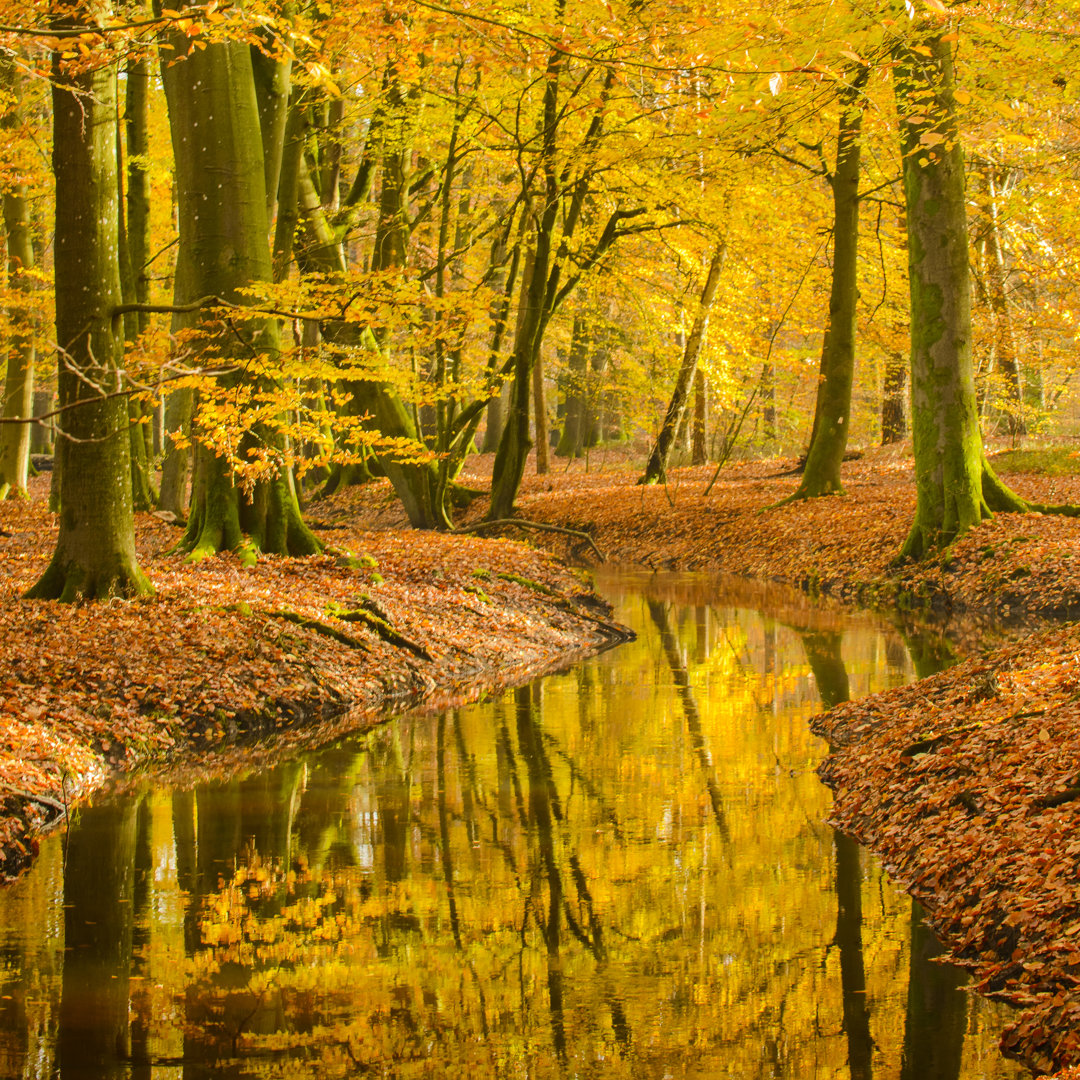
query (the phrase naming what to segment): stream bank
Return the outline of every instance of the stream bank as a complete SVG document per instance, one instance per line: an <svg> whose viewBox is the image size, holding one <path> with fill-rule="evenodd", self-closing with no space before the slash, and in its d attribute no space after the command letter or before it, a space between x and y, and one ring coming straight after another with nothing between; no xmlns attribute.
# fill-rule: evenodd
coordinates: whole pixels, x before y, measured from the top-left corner
<svg viewBox="0 0 1080 1080"><path fill-rule="evenodd" d="M36 837L117 774L186 756L199 757L231 746L250 756L263 743L280 755L366 727L388 714L426 701L433 707L469 700L565 666L580 656L626 639L582 578L543 553L513 541L423 533L373 532L308 514L329 552L309 559L262 558L251 570L227 555L192 566L170 552L180 531L149 514L137 515L137 546L141 564L157 589L154 597L81 606L21 599L43 570L55 544L55 522L43 487L30 501L0 503L0 630L4 659L0 674L0 879L10 880L28 866L39 848Z"/></svg>

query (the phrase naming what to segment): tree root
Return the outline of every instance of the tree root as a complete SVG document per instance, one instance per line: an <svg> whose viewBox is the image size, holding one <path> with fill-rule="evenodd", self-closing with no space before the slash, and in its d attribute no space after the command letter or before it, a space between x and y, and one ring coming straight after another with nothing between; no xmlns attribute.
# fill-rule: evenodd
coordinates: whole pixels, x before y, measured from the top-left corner
<svg viewBox="0 0 1080 1080"><path fill-rule="evenodd" d="M360 609L335 611L335 617L348 623L359 623L366 626L377 634L380 638L393 646L406 649L419 657L429 661L434 659L426 647L402 635L392 627L389 621L370 611Z"/></svg>
<svg viewBox="0 0 1080 1080"><path fill-rule="evenodd" d="M551 532L571 536L585 541L595 552L600 562L606 562L606 557L596 544L591 535L587 532L566 527L545 523L516 518L500 518L478 522L471 525L448 530L452 534L458 535L484 531L493 528L511 526L517 527L522 529Z"/></svg>
<svg viewBox="0 0 1080 1080"><path fill-rule="evenodd" d="M367 650L369 645L362 640L346 633L326 623L287 609L261 612L266 616L287 621L329 637L351 648Z"/></svg>
<svg viewBox="0 0 1080 1080"><path fill-rule="evenodd" d="M598 617L583 611L568 600L559 599L555 602L557 607L577 617L591 622L609 634L614 639L612 644L621 643L636 640L637 634L627 627Z"/></svg>
<svg viewBox="0 0 1080 1080"><path fill-rule="evenodd" d="M41 804L57 812L58 815L66 815L68 811L65 804L48 796L34 794L7 784L0 783L0 790L12 795Z"/></svg>
<svg viewBox="0 0 1080 1080"><path fill-rule="evenodd" d="M984 726L983 722L979 722L950 729L950 730L926 737L908 745L900 753L900 758L913 757L919 754L933 752L938 746L951 738L977 730Z"/></svg>
<svg viewBox="0 0 1080 1080"><path fill-rule="evenodd" d="M1063 790L1040 798L1035 800L1035 805L1044 808L1050 808L1062 805L1073 800L1080 798L1080 787L1070 787Z"/></svg>

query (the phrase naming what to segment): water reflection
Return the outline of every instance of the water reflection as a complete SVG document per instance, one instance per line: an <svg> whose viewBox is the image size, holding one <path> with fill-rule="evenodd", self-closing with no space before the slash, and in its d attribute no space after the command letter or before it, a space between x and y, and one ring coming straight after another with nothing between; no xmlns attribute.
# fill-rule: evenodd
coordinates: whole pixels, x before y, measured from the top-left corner
<svg viewBox="0 0 1080 1080"><path fill-rule="evenodd" d="M61 837L49 840L33 873L0 896L0 1074L18 1077L136 1076L145 1078L394 1076L577 1077L1005 1078L1022 1073L995 1053L997 1017L981 999L964 999L955 971L932 962L933 937L874 861L824 824L829 796L812 772L823 750L806 725L816 708L909 679L914 666L897 631L864 615L837 616L796 597L746 597L684 576L603 583L640 639L568 672L477 705L434 716L414 715L277 769L174 793L156 786L137 799L85 810L64 861Z"/></svg>

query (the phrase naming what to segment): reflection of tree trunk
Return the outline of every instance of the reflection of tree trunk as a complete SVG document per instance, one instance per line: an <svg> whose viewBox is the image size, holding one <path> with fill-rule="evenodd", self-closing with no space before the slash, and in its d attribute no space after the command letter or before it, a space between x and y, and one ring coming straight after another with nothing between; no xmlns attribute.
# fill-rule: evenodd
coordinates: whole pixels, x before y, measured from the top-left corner
<svg viewBox="0 0 1080 1080"><path fill-rule="evenodd" d="M943 953L942 947L924 920L922 907L913 899L911 919L911 958L901 1075L901 1080L957 1080L960 1075L966 1018L966 998L960 988L968 979L956 966L935 963L933 958Z"/></svg>
<svg viewBox="0 0 1080 1080"><path fill-rule="evenodd" d="M956 664L959 658L953 645L942 635L932 630L914 630L909 633L901 631L905 645L914 665L916 679L922 679L942 671Z"/></svg>
<svg viewBox="0 0 1080 1080"><path fill-rule="evenodd" d="M834 829L836 864L837 923L834 941L840 952L843 1024L848 1044L848 1061L851 1080L871 1080L873 1041L870 1032L862 942L862 922L860 848L856 841ZM849 699L850 683L841 652L842 635L836 631L809 632L800 635L824 708L831 708Z"/></svg>
<svg viewBox="0 0 1080 1080"><path fill-rule="evenodd" d="M669 621L666 606L661 602L647 600L650 615L660 635L662 647L681 701L692 745L702 768L716 823L722 837L727 840L729 834L720 792L715 776L710 753L703 733L700 716L686 668L680 655L676 638Z"/></svg>
<svg viewBox="0 0 1080 1080"><path fill-rule="evenodd" d="M438 808L442 869L448 897L450 923L456 948L461 950L462 944L455 891L446 785L445 750L445 741L446 711L439 713L437 725L436 758L438 799Z"/></svg>
<svg viewBox="0 0 1080 1080"><path fill-rule="evenodd" d="M848 1044L848 1059L851 1080L870 1080L872 1073L872 1059L873 1043L870 1031L861 935L862 927L860 855L858 842L834 830L836 861L837 923L835 941L840 953L843 1022Z"/></svg>
<svg viewBox="0 0 1080 1080"><path fill-rule="evenodd" d="M150 799L145 797L140 804L138 814L132 898L133 924L133 953L135 958L131 972L141 979L145 978L149 970L147 950L152 940L150 907L152 894L152 877L154 868L151 829L152 814ZM148 1015L144 1009L131 1009L131 1056L133 1060L130 1073L131 1080L152 1080L152 1069L149 1063L151 1028Z"/></svg>
<svg viewBox="0 0 1080 1080"><path fill-rule="evenodd" d="M120 804L82 808L78 827L69 832L64 890L65 908L65 961L57 1043L60 1072L65 1080L82 1076L97 1078L129 1075L125 1059L130 1056L128 993L132 953L133 899L138 802L130 800Z"/></svg>
<svg viewBox="0 0 1080 1080"><path fill-rule="evenodd" d="M842 635L836 631L812 632L800 633L806 655L824 708L829 709L849 699L850 691L848 676L841 652Z"/></svg>
<svg viewBox="0 0 1080 1080"><path fill-rule="evenodd" d="M563 885L555 854L554 820L562 819L549 763L543 750L534 695L537 691L534 684L515 690L518 742L521 755L526 764L529 783L529 816L537 836L542 864L547 878L549 899L547 920L542 929L548 957L548 991L554 1046L560 1061L567 1060L561 951L561 927L563 900Z"/></svg>
<svg viewBox="0 0 1080 1080"><path fill-rule="evenodd" d="M397 726L385 728L382 736L372 744L372 761L375 774L375 797L378 809L383 848L384 864L387 882L400 882L406 877L408 859L409 797Z"/></svg>
<svg viewBox="0 0 1080 1080"><path fill-rule="evenodd" d="M298 761L239 782L240 835L246 849L256 854L264 864L277 861L286 866L292 862L292 827L299 801L299 787L303 769ZM242 853L237 850L236 858Z"/></svg>

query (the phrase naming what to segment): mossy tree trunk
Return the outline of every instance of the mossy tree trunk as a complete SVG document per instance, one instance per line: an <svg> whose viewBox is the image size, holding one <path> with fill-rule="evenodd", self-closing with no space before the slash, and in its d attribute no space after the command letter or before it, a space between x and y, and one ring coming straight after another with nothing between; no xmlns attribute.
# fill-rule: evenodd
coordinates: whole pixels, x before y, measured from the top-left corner
<svg viewBox="0 0 1080 1080"><path fill-rule="evenodd" d="M121 392L122 339L111 313L121 300L118 255L118 193L115 145L115 71L109 66L73 77L64 74L58 54L53 56L53 170L56 182L55 225L56 336L60 346L58 369L59 406L57 453L61 476L59 532L55 554L41 579L27 592L30 597L71 601L152 591L135 558L127 404Z"/></svg>
<svg viewBox="0 0 1080 1080"><path fill-rule="evenodd" d="M234 303L246 303L240 291L253 282L271 280L265 175L266 165L250 48L240 42L208 43L200 50L186 39L174 37L174 56L184 56L183 62L163 65L162 76L167 97L174 153L180 225L176 302L179 306L210 295ZM289 472L282 460L282 436L269 429L245 437L240 453L250 451L256 439L278 457L277 473L256 483L249 494L240 491L227 461L201 442L196 445L191 510L182 546L196 559L219 550L246 549L245 536L261 551L299 556L319 551L319 543L303 522ZM278 353L281 333L274 318L237 320L217 337L218 359Z"/></svg>
<svg viewBox="0 0 1080 1080"><path fill-rule="evenodd" d="M843 493L841 470L848 439L855 360L859 202L862 109L861 94L868 77L868 68L861 65L840 94L840 115L835 172L829 177L834 206L833 257L828 323L824 334L812 437L801 482L792 498L798 499Z"/></svg>
<svg viewBox="0 0 1080 1080"><path fill-rule="evenodd" d="M698 307L690 333L686 338L681 365L662 426L639 483L649 484L666 482L666 472L677 434L684 419L686 406L696 373L699 359L726 252L726 243L721 239L714 251L702 290Z"/></svg>
<svg viewBox="0 0 1080 1080"><path fill-rule="evenodd" d="M6 376L4 381L2 415L5 420L30 420L34 399L34 368L36 353L33 332L28 311L12 308L9 312L13 330L7 350ZM30 229L27 185L16 179L3 193L3 212L7 243L9 284L15 292L28 292L32 286L25 272L33 269L35 261ZM12 496L26 496L32 424L15 422L0 424L0 500ZM13 101L0 123L1 128L15 127L20 118L18 84L13 65L6 62L0 65L0 80L7 91L13 95Z"/></svg>
<svg viewBox="0 0 1080 1080"><path fill-rule="evenodd" d="M119 124L116 133L119 222L119 256L123 304L149 303L149 293L146 263L149 257L149 182L146 158L149 149L148 128L148 89L149 67L145 58L126 65L126 95L124 117L128 148L127 191L124 190L123 144ZM150 510L158 498L153 482L151 425L152 407L132 394L129 404L132 497L135 510ZM149 324L148 312L128 311L123 320L125 344L131 345Z"/></svg>
<svg viewBox="0 0 1080 1080"><path fill-rule="evenodd" d="M958 129L951 50L953 46L942 27L938 26L897 50L896 89L900 117L903 176L908 227L911 328L911 379L912 427L917 493L916 515L900 556L918 558L947 544L997 510L1025 511L1030 507L997 479L986 461L978 422L971 342L971 309L964 164Z"/></svg>
<svg viewBox="0 0 1080 1080"><path fill-rule="evenodd" d="M296 197L298 218L303 222L304 244L298 258L303 268L332 278L343 275L347 269L345 251L332 228L302 155L297 163ZM399 460L392 453L375 453L379 465L392 484L413 527L426 529L446 527L450 524L440 487L437 464ZM404 154L397 148L390 155L390 162L384 162L384 184L390 185L383 195L372 269L389 269L405 256L408 234L407 198L408 190ZM342 383L348 394L347 413L354 417L369 417L371 425L384 436L406 440L419 446L420 439L414 419L396 391L390 384L374 379L350 379ZM374 334L353 323L329 321L322 327L326 339L334 349L379 352L380 346ZM351 475L370 477L366 468L349 468ZM285 256L279 243L279 274L283 273ZM286 140L286 167L291 167L289 135ZM284 196L278 213L289 213ZM289 133L299 126L290 118ZM336 483L349 475L339 473Z"/></svg>

